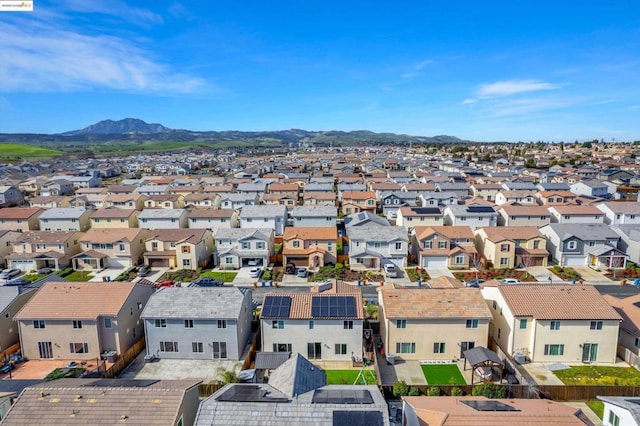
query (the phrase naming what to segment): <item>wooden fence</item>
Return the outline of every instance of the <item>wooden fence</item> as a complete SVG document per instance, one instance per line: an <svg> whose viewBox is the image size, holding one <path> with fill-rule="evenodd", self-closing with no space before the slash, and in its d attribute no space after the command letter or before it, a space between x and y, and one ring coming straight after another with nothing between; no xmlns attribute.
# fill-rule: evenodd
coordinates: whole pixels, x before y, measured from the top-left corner
<svg viewBox="0 0 640 426"><path fill-rule="evenodd" d="M107 369L104 374L105 378L114 378L123 371L125 367L129 365L145 348L145 338L143 337L138 341L123 354L112 366Z"/></svg>
<svg viewBox="0 0 640 426"><path fill-rule="evenodd" d="M250 369L253 364L255 360L256 354L257 349L260 342L261 334L261 328L258 326L256 333L252 342L249 349L247 356L244 361L242 366L242 370Z"/></svg>
<svg viewBox="0 0 640 426"><path fill-rule="evenodd" d="M0 352L0 363L5 362L3 361L8 360L10 355L11 355L20 349L20 343L17 343L13 345L4 350L4 351Z"/></svg>
<svg viewBox="0 0 640 426"><path fill-rule="evenodd" d="M203 398L207 398L216 392L224 386L225 386L225 384L215 383L212 383L208 384L200 384L199 387L199 397L205 399Z"/></svg>

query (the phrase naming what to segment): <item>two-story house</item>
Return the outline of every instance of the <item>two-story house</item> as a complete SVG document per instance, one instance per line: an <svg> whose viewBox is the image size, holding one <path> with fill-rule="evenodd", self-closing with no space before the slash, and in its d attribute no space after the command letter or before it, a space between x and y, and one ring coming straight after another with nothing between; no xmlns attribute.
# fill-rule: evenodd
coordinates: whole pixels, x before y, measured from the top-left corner
<svg viewBox="0 0 640 426"><path fill-rule="evenodd" d="M547 191L540 191L535 194L536 202L540 205L546 206L559 205L574 204L576 203L577 195L569 190L549 190Z"/></svg>
<svg viewBox="0 0 640 426"><path fill-rule="evenodd" d="M90 215L90 224L91 228L138 228L138 217L140 211L133 209L129 209L109 207L107 208L97 209Z"/></svg>
<svg viewBox="0 0 640 426"><path fill-rule="evenodd" d="M515 356L520 354L532 362L554 362L577 363L584 362L615 363L619 328L621 317L606 301L600 293L592 286L533 284L484 286L481 291L490 309L492 316L490 335L505 353Z"/></svg>
<svg viewBox="0 0 640 426"><path fill-rule="evenodd" d="M346 191L342 193L342 200L341 204L342 212L345 215L367 211L375 213L377 208L375 193L368 191Z"/></svg>
<svg viewBox="0 0 640 426"><path fill-rule="evenodd" d="M144 263L152 267L163 267L193 270L210 265L212 261L213 247L213 237L211 231L204 229L158 229L150 232L145 241Z"/></svg>
<svg viewBox="0 0 640 426"><path fill-rule="evenodd" d="M547 248L552 255L553 260L562 266L589 266L596 269L602 268L615 269L624 267L627 255L617 248L621 237L607 225L602 223L594 224L551 223L539 229L547 238Z"/></svg>
<svg viewBox="0 0 640 426"><path fill-rule="evenodd" d="M90 228L80 239L80 243L82 252L71 257L74 270L101 270L107 268L125 269L141 263L145 245L145 240L150 231L137 228Z"/></svg>
<svg viewBox="0 0 640 426"><path fill-rule="evenodd" d="M267 266L273 253L274 235L273 229L259 228L234 228L226 229L222 228L216 230L214 236L216 247L216 262L222 269L237 269L246 266L254 265L257 266Z"/></svg>
<svg viewBox="0 0 640 426"><path fill-rule="evenodd" d="M146 196L133 192L126 193L108 194L104 199L103 203L104 207L109 207L125 209L134 209L140 211L144 209L147 198Z"/></svg>
<svg viewBox="0 0 640 426"><path fill-rule="evenodd" d="M253 315L252 293L250 289L229 287L211 287L207 288L193 287L163 288L152 295L140 316L144 323L147 354L164 359L241 360L251 332L251 322Z"/></svg>
<svg viewBox="0 0 640 426"><path fill-rule="evenodd" d="M199 209L189 210L188 215L188 220L189 228L196 229L207 229L213 232L217 229L222 228L232 228L239 227L239 217L236 211L232 209L224 209L203 208Z"/></svg>
<svg viewBox="0 0 640 426"><path fill-rule="evenodd" d="M576 194L582 196L598 197L603 198L610 198L609 190L609 186L599 180L595 179L584 179L582 180L570 185L571 191Z"/></svg>
<svg viewBox="0 0 640 426"><path fill-rule="evenodd" d="M74 190L74 185L70 180L62 178L55 178L57 179L52 179L47 182L42 183L40 190L40 196L60 196L73 194Z"/></svg>
<svg viewBox="0 0 640 426"><path fill-rule="evenodd" d="M417 192L405 192L397 190L397 191L382 192L379 196L379 200L382 210L383 215L389 219L394 220L397 218L398 210L403 206L416 207L419 200Z"/></svg>
<svg viewBox="0 0 640 426"><path fill-rule="evenodd" d="M640 294L635 294L624 298L620 298L607 294L602 296L616 311L621 317L620 330L618 338L619 351L619 357L636 368L640 367Z"/></svg>
<svg viewBox="0 0 640 426"><path fill-rule="evenodd" d="M287 264L291 263L297 266L306 267L315 270L328 264L335 264L337 261L337 230L335 226L329 227L286 227L283 239L283 263Z"/></svg>
<svg viewBox="0 0 640 426"><path fill-rule="evenodd" d="M315 192L304 192L303 197L303 205L307 206L322 205L328 205L335 206L336 202L336 193L332 191L322 192Z"/></svg>
<svg viewBox="0 0 640 426"><path fill-rule="evenodd" d="M386 286L379 289L379 303L380 335L386 352L404 360L416 360L453 361L464 358L464 352L477 346L487 346L491 314L479 290L471 288L459 289L397 289Z"/></svg>
<svg viewBox="0 0 640 426"><path fill-rule="evenodd" d="M458 197L455 193L451 192L442 192L428 191L426 192L421 192L418 196L420 203L422 207L435 207L439 206L442 207L450 205L458 204Z"/></svg>
<svg viewBox="0 0 640 426"><path fill-rule="evenodd" d="M9 255L13 251L12 247L15 241L20 237L21 233L17 231L0 230L0 267L6 266L5 257Z"/></svg>
<svg viewBox="0 0 640 426"><path fill-rule="evenodd" d="M184 196L179 194L160 194L156 195L148 195L146 200L144 202L144 209L180 209L184 208Z"/></svg>
<svg viewBox="0 0 640 426"><path fill-rule="evenodd" d="M367 225L365 226L350 226L346 228L346 232L349 239L349 246L350 268L353 270L378 270L386 264L393 264L399 268L403 268L407 265L408 243L408 238L406 229L399 227Z"/></svg>
<svg viewBox="0 0 640 426"><path fill-rule="evenodd" d="M266 352L290 352L304 354L310 361L342 361L350 363L353 358L361 359L363 354L363 329L364 315L362 295L358 288L341 282L330 281L313 288L310 293L269 293L265 294L260 317L261 323L262 349Z"/></svg>
<svg viewBox="0 0 640 426"><path fill-rule="evenodd" d="M503 189L501 185L496 183L488 183L484 184L480 183L475 183L470 185L469 189L471 193L474 197L478 197L484 199L488 201L494 201L499 191Z"/></svg>
<svg viewBox="0 0 640 426"><path fill-rule="evenodd" d="M90 228L90 218L94 210L88 210L84 208L53 208L42 212L39 216L40 229L44 231L76 231L83 232Z"/></svg>
<svg viewBox="0 0 640 426"><path fill-rule="evenodd" d="M187 207L203 208L207 209L212 208L216 208L216 209L220 207L220 196L217 194L193 193L195 194L189 194L184 197L184 206Z"/></svg>
<svg viewBox="0 0 640 426"><path fill-rule="evenodd" d="M188 217L189 211L185 209L145 209L139 214L138 219L139 227L147 229L173 229L188 228Z"/></svg>
<svg viewBox="0 0 640 426"><path fill-rule="evenodd" d="M411 235L411 252L414 260L423 268L435 268L468 269L476 264L478 254L475 247L473 230L467 226L421 226L413 228Z"/></svg>
<svg viewBox="0 0 640 426"><path fill-rule="evenodd" d="M443 212L441 207L412 207L406 206L404 207L400 207L397 212L395 224L399 227L404 227L409 233L414 228L418 226L439 226L444 223L443 216Z"/></svg>
<svg viewBox="0 0 640 426"><path fill-rule="evenodd" d="M497 219L498 215L494 207L486 205L449 205L444 208L444 224L448 226L469 226L473 229L482 227L497 226Z"/></svg>
<svg viewBox="0 0 640 426"><path fill-rule="evenodd" d="M535 205L536 203L535 197L533 196L533 192L522 190L515 190L511 191L503 189L496 194L495 201L495 205L503 205L509 203L514 203L530 205Z"/></svg>
<svg viewBox="0 0 640 426"><path fill-rule="evenodd" d="M44 211L42 208L28 207L22 208L6 208L0 209L0 230L16 231L20 232L32 230L39 230L40 226L39 215Z"/></svg>
<svg viewBox="0 0 640 426"><path fill-rule="evenodd" d="M106 352L115 351L116 356L121 355L143 336L144 329L139 317L150 296L155 291L155 287L127 282L109 283L97 283L77 282L69 283L51 282L43 285L15 316L18 326L22 355L30 359L89 360L98 358Z"/></svg>
<svg viewBox="0 0 640 426"><path fill-rule="evenodd" d="M597 205L597 208L601 210L604 214L604 223L611 225L640 225L640 202L613 202L609 201Z"/></svg>
<svg viewBox="0 0 640 426"><path fill-rule="evenodd" d="M551 215L551 222L556 223L604 223L604 213L594 205L556 205L548 207L548 210Z"/></svg>
<svg viewBox="0 0 640 426"><path fill-rule="evenodd" d="M23 271L37 270L43 268L62 269L70 266L72 256L80 252L80 247L79 240L83 234L72 231L28 231L19 236L13 243L13 252L5 258L8 267L19 269Z"/></svg>
<svg viewBox="0 0 640 426"><path fill-rule="evenodd" d="M242 207L256 205L259 203L259 198L256 194L248 193L220 193L220 209L231 209L239 211Z"/></svg>
<svg viewBox="0 0 640 426"><path fill-rule="evenodd" d="M463 199L469 197L469 188L466 182L435 182L436 192L447 193L453 193L459 199Z"/></svg>
<svg viewBox="0 0 640 426"><path fill-rule="evenodd" d="M495 269L508 269L535 266L546 266L549 253L546 248L546 238L537 227L525 226L514 226L512 227L488 227L480 228L475 231L475 238L477 250L486 264L491 263Z"/></svg>
<svg viewBox="0 0 640 426"><path fill-rule="evenodd" d="M550 214L547 208L543 206L527 205L511 205L508 204L500 206L497 211L498 215L497 222L497 226L532 226L541 227L551 223L551 219Z"/></svg>
<svg viewBox="0 0 640 426"><path fill-rule="evenodd" d="M288 213L286 207L281 205L247 205L249 206L244 206L240 212L240 228L249 228L272 229L277 236L282 235L287 224Z"/></svg>
<svg viewBox="0 0 640 426"><path fill-rule="evenodd" d="M628 256L628 260L636 263L640 263L640 224L635 224L631 225L614 225L610 228L620 236L620 240L617 247Z"/></svg>
<svg viewBox="0 0 640 426"><path fill-rule="evenodd" d="M0 207L4 208L8 207L21 205L24 201L24 196L22 192L16 187L12 185L0 185Z"/></svg>
<svg viewBox="0 0 640 426"><path fill-rule="evenodd" d="M18 328L14 318L14 316L35 293L36 289L31 289L24 291L17 286L0 286L0 352L2 352L19 342ZM0 414L2 414L1 409Z"/></svg>
<svg viewBox="0 0 640 426"><path fill-rule="evenodd" d="M294 227L325 227L330 226L335 227L337 220L337 208L333 205L316 205L312 206L299 206L294 208L291 213L292 221Z"/></svg>

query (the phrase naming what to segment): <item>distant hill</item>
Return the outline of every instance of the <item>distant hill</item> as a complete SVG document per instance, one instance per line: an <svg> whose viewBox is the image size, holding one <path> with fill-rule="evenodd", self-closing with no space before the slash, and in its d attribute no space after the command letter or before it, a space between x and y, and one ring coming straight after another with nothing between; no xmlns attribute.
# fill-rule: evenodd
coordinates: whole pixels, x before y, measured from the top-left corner
<svg viewBox="0 0 640 426"><path fill-rule="evenodd" d="M150 123L134 118L127 118L120 120L104 120L79 130L75 130L59 134L0 134L0 143L47 144L55 144L61 142L84 142L98 144L105 142L123 141L140 142L149 141L204 142L229 146L246 144L265 145L293 145L316 146L373 144L451 144L468 142L453 136L442 135L432 137L390 133L377 133L365 130L351 131L311 131L299 129L272 131L194 131L168 128L158 123Z"/></svg>

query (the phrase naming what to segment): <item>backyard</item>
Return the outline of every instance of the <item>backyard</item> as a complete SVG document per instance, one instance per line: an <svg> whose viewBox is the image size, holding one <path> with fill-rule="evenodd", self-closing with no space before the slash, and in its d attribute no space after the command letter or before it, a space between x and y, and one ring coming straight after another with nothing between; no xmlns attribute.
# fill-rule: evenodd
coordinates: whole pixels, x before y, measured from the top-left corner
<svg viewBox="0 0 640 426"><path fill-rule="evenodd" d="M426 380L429 385L466 385L466 382L459 369L457 364L422 364L421 367Z"/></svg>
<svg viewBox="0 0 640 426"><path fill-rule="evenodd" d="M359 369L355 369L351 370L325 370L326 375L327 379L327 384L346 384L350 385L357 384L362 384L362 376L358 379L358 376L361 370ZM363 373L366 380L366 384L370 384L374 385L377 384L377 380L375 377L375 371L371 368L366 368ZM357 379L359 382L355 383Z"/></svg>
<svg viewBox="0 0 640 426"><path fill-rule="evenodd" d="M217 280L221 280L228 283L233 281L238 273L236 272L212 271L208 272L205 272L200 275L200 278L207 277Z"/></svg>
<svg viewBox="0 0 640 426"><path fill-rule="evenodd" d="M640 386L640 371L630 367L591 366L574 366L567 369L554 371L554 373L565 385L608 385L631 386Z"/></svg>

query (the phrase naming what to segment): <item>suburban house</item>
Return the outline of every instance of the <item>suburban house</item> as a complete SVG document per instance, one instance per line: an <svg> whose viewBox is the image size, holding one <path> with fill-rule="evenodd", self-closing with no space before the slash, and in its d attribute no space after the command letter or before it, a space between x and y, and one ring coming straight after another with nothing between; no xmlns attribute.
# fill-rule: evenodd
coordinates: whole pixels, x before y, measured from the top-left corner
<svg viewBox="0 0 640 426"><path fill-rule="evenodd" d="M15 344L19 342L18 328L14 316L35 293L36 289L31 289L23 291L17 286L0 286L0 354Z"/></svg>
<svg viewBox="0 0 640 426"><path fill-rule="evenodd" d="M399 227L403 227L409 231L418 226L439 226L444 223L443 216L443 212L441 207L413 207L405 206L399 208L397 212L395 224Z"/></svg>
<svg viewBox="0 0 640 426"><path fill-rule="evenodd" d="M106 196L103 202L104 207L111 207L115 208L128 209L143 210L145 206L146 196L133 192L118 194L110 194Z"/></svg>
<svg viewBox="0 0 640 426"><path fill-rule="evenodd" d="M578 195L595 197L608 198L609 196L609 186L601 181L596 179L585 179L570 185L571 191L572 192Z"/></svg>
<svg viewBox="0 0 640 426"><path fill-rule="evenodd" d="M55 178L57 179L52 179L47 182L42 183L40 190L40 196L60 196L73 194L74 190L74 185L70 180L62 178Z"/></svg>
<svg viewBox="0 0 640 426"><path fill-rule="evenodd" d="M493 319L490 329L490 335L505 353L515 356L522 355L532 362L554 362L577 363L582 362L615 363L619 328L621 317L593 286L534 284L521 284L517 285L486 285L480 290L490 308Z"/></svg>
<svg viewBox="0 0 640 426"><path fill-rule="evenodd" d="M383 218L373 213L369 212L359 212L361 213L352 214L348 216L344 217L344 222L345 228L360 227L370 226L381 227L387 227L391 226L390 222L385 218Z"/></svg>
<svg viewBox="0 0 640 426"><path fill-rule="evenodd" d="M396 219L398 211L402 206L416 206L419 199L416 192L405 192L398 190L397 191L383 192L379 194L379 200L382 210L383 215L391 219Z"/></svg>
<svg viewBox="0 0 640 426"><path fill-rule="evenodd" d="M611 229L620 236L620 240L617 247L628 256L628 260L636 263L640 263L640 224L635 224L633 225L627 225L611 226Z"/></svg>
<svg viewBox="0 0 640 426"><path fill-rule="evenodd" d="M137 228L92 228L79 238L82 252L72 256L72 265L74 270L101 270L107 268L125 269L142 263L142 257L145 245L145 240L150 231Z"/></svg>
<svg viewBox="0 0 640 426"><path fill-rule="evenodd" d="M45 211L41 208L29 207L24 207L22 208L4 208L0 209L0 230L16 231L20 232L40 229L39 215Z"/></svg>
<svg viewBox="0 0 640 426"><path fill-rule="evenodd" d="M580 224L552 223L539 229L547 238L547 248L552 255L553 260L562 266L589 266L595 269L606 268L611 269L624 268L627 255L617 248L621 238L616 232L607 225L602 223L594 224Z"/></svg>
<svg viewBox="0 0 640 426"><path fill-rule="evenodd" d="M536 200L531 191L521 190L505 190L503 189L497 193L495 199L495 205L503 205L509 203L511 204L514 203L530 205L536 204Z"/></svg>
<svg viewBox="0 0 640 426"><path fill-rule="evenodd" d="M78 232L70 231L28 231L20 235L13 243L13 252L5 258L8 267L19 269L25 271L37 270L43 268L51 268L57 270L70 266L72 256L80 252L80 246L79 241L83 234Z"/></svg>
<svg viewBox="0 0 640 426"><path fill-rule="evenodd" d="M90 218L94 211L83 208L53 208L44 211L39 215L40 229L44 231L76 231L83 232L90 228Z"/></svg>
<svg viewBox="0 0 640 426"><path fill-rule="evenodd" d="M300 206L293 208L291 215L294 227L329 227L327 226L335 227L337 219L337 208L333 205L315 205L313 206Z"/></svg>
<svg viewBox="0 0 640 426"><path fill-rule="evenodd" d="M303 192L303 205L307 206L322 205L328 205L335 206L336 202L336 193L332 191L326 192Z"/></svg>
<svg viewBox="0 0 640 426"><path fill-rule="evenodd" d="M611 225L640 225L640 202L605 202L597 205L597 208L601 210L604 214L604 223Z"/></svg>
<svg viewBox="0 0 640 426"><path fill-rule="evenodd" d="M463 226L469 226L473 229L485 227L497 226L497 219L498 215L492 206L478 205L449 205L444 208L444 225L450 226L454 226L458 225Z"/></svg>
<svg viewBox="0 0 640 426"><path fill-rule="evenodd" d="M353 270L378 270L386 264L393 264L399 268L403 268L407 265L408 243L408 238L406 230L401 227L366 225L368 226L350 226L346 228L346 232L349 239L349 248L350 268Z"/></svg>
<svg viewBox="0 0 640 426"><path fill-rule="evenodd" d="M453 193L459 199L463 199L468 197L470 193L467 183L463 182L435 182L436 192L447 193Z"/></svg>
<svg viewBox="0 0 640 426"><path fill-rule="evenodd" d="M145 240L145 246L143 256L144 260L144 264L154 267L161 267L194 270L205 267L211 264L213 249L213 239L211 231L204 229L158 229L150 232Z"/></svg>
<svg viewBox="0 0 640 426"><path fill-rule="evenodd" d="M13 252L12 246L14 242L20 237L21 233L17 231L0 230L0 266L6 266L5 257Z"/></svg>
<svg viewBox="0 0 640 426"><path fill-rule="evenodd" d="M418 196L420 202L422 207L432 207L454 205L458 203L458 197L455 193L451 192L442 192L429 191L425 192L421 192Z"/></svg>
<svg viewBox="0 0 640 426"><path fill-rule="evenodd" d="M347 215L364 211L368 211L374 213L376 212L377 205L375 193L368 191L346 191L342 193L342 199L341 206L343 214Z"/></svg>
<svg viewBox="0 0 640 426"><path fill-rule="evenodd" d="M270 257L273 253L274 235L273 229L259 228L232 228L226 229L222 228L216 230L214 234L214 238L216 246L216 263L223 269L236 269L247 266L267 266L270 262Z"/></svg>
<svg viewBox="0 0 640 426"><path fill-rule="evenodd" d="M464 351L479 346L487 346L491 313L479 290L471 288L456 289L397 289L387 286L379 288L379 304L380 334L385 352L405 360L453 361L464 358Z"/></svg>
<svg viewBox="0 0 640 426"><path fill-rule="evenodd" d="M39 208L43 209L54 208L71 207L70 200L74 197L70 196L37 196L32 198L28 199L28 203L30 208Z"/></svg>
<svg viewBox="0 0 640 426"><path fill-rule="evenodd" d="M284 229L287 225L287 221L288 215L286 207L281 205L249 205L243 207L240 212L240 228L251 228L270 229L274 230L276 236L280 236L284 233Z"/></svg>
<svg viewBox="0 0 640 426"><path fill-rule="evenodd" d="M220 196L220 209L230 209L239 210L246 206L255 205L259 204L259 198L256 194L246 193L221 193Z"/></svg>
<svg viewBox="0 0 640 426"><path fill-rule="evenodd" d="M640 398L636 398L625 396L621 396L617 397L613 396L597 396L597 399L604 403L603 416L603 425L607 426L638 425L640 424Z"/></svg>
<svg viewBox="0 0 640 426"><path fill-rule="evenodd" d="M36 177L23 181L18 184L18 189L25 195L30 197L39 196L40 194L41 185L49 180L49 178L42 176L36 176Z"/></svg>
<svg viewBox="0 0 640 426"><path fill-rule="evenodd" d="M265 293L260 319L263 352L290 352L304 354L309 360L328 361L348 361L350 366L353 359L363 359L363 331L364 313L362 295L359 288L336 281L330 281L313 288L310 293Z"/></svg>
<svg viewBox="0 0 640 426"><path fill-rule="evenodd" d="M154 355L162 359L201 359L205 360L218 359L243 360L244 349L249 339L253 314L252 293L250 289L229 287L185 287L162 288L151 296L140 317L144 322L147 355Z"/></svg>
<svg viewBox="0 0 640 426"><path fill-rule="evenodd" d="M470 227L466 226L421 226L413 228L411 235L411 253L414 261L424 268L435 268L468 269L472 267L476 267L479 260L474 240L474 234Z"/></svg>
<svg viewBox="0 0 640 426"><path fill-rule="evenodd" d="M151 229L173 229L188 228L188 217L189 211L185 209L153 209L145 209L138 215L138 220L140 228Z"/></svg>
<svg viewBox="0 0 640 426"><path fill-rule="evenodd" d="M622 318L620 325L620 332L618 338L618 356L636 368L640 367L640 294L619 298L612 295L603 295L604 299L611 305Z"/></svg>
<svg viewBox="0 0 640 426"><path fill-rule="evenodd" d="M116 357L124 353L143 336L144 327L139 317L150 296L155 291L155 287L127 282L102 283L75 282L71 283L50 282L43 285L15 316L18 325L22 355L30 359L94 360L104 354L114 352Z"/></svg>
<svg viewBox="0 0 640 426"><path fill-rule="evenodd" d="M24 196L22 192L16 187L12 185L0 185L0 208L3 208L20 205L24 202Z"/></svg>
<svg viewBox="0 0 640 426"><path fill-rule="evenodd" d="M298 199L292 195L288 194L272 193L267 193L262 196L262 200L265 205L283 205L289 210L293 209L297 205Z"/></svg>
<svg viewBox="0 0 640 426"><path fill-rule="evenodd" d="M220 198L218 194L210 193L192 193L194 194L189 194L184 197L184 206L188 207L192 206L198 208L220 208Z"/></svg>
<svg viewBox="0 0 640 426"><path fill-rule="evenodd" d="M556 223L588 223L592 224L599 223L604 223L604 213L594 205L555 205L549 207L548 210L551 215L551 222Z"/></svg>
<svg viewBox="0 0 640 426"><path fill-rule="evenodd" d="M538 204L546 206L552 205L556 205L575 204L577 198L576 194L568 190L552 190L548 191L540 191L535 194L536 199Z"/></svg>
<svg viewBox="0 0 640 426"><path fill-rule="evenodd" d="M491 263L495 269L509 269L536 266L546 266L549 253L546 248L546 238L537 227L527 226L514 226L512 227L488 227L480 228L475 231L475 241L477 249L485 264Z"/></svg>
<svg viewBox="0 0 640 426"><path fill-rule="evenodd" d="M90 215L90 222L91 228L138 228L138 217L140 211L133 209L129 209L109 207L107 208L97 209Z"/></svg>
<svg viewBox="0 0 640 426"><path fill-rule="evenodd" d="M166 194L162 193L164 194L148 195L147 194L147 198L144 202L144 209L180 209L184 208L184 196L179 194Z"/></svg>
<svg viewBox="0 0 640 426"><path fill-rule="evenodd" d="M291 263L297 266L310 268L315 270L328 264L335 264L337 261L337 230L335 226L328 226L324 227L286 227L283 239L283 264L287 264Z"/></svg>
<svg viewBox="0 0 640 426"><path fill-rule="evenodd" d="M144 184L139 186L136 190L137 193L148 197L157 195L161 195L168 194L169 189L169 185L163 184Z"/></svg>
<svg viewBox="0 0 640 426"><path fill-rule="evenodd" d="M476 183L469 186L471 194L475 197L479 197L488 201L494 201L498 192L503 189L501 185L496 183L488 183L484 184Z"/></svg>
<svg viewBox="0 0 640 426"><path fill-rule="evenodd" d="M541 227L547 225L551 222L550 214L547 208L542 206L507 204L500 206L497 211L498 215L497 222L497 226L532 226Z"/></svg>
<svg viewBox="0 0 640 426"><path fill-rule="evenodd" d="M236 211L232 209L223 209L203 208L201 209L192 209L188 211L188 222L189 228L196 229L208 229L211 231L221 228L232 228L239 227L239 217Z"/></svg>

